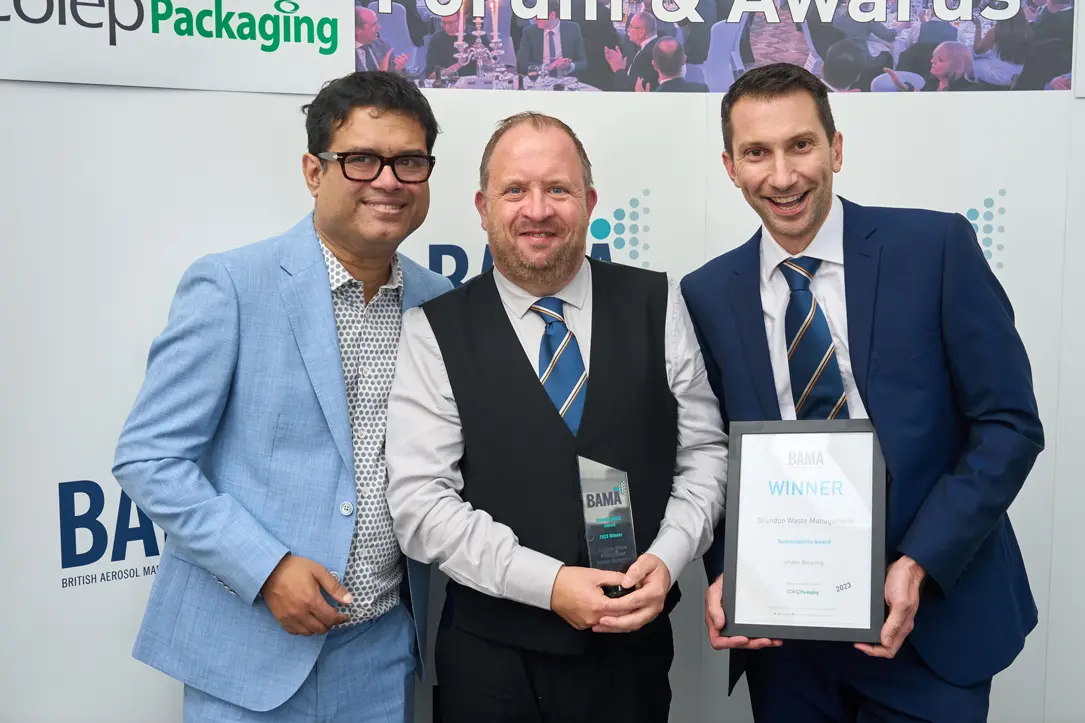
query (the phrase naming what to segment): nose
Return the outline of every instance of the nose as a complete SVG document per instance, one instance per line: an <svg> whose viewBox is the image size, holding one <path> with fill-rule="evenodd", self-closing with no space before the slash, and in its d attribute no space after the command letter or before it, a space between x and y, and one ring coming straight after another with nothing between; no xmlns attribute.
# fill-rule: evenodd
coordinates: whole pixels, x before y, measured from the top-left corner
<svg viewBox="0 0 1085 723"><path fill-rule="evenodd" d="M370 182L371 186L377 189L387 191L395 191L401 188L402 184L395 176L391 166L386 164L381 170L380 174L374 180Z"/></svg>
<svg viewBox="0 0 1085 723"><path fill-rule="evenodd" d="M769 180L772 186L777 189L782 191L792 187L794 180L794 170L790 160L786 154L777 154L773 162L772 169Z"/></svg>
<svg viewBox="0 0 1085 723"><path fill-rule="evenodd" d="M532 221L538 222L545 221L552 213L550 202L548 197L544 190L537 188L530 190L528 196L524 203L521 210L524 217Z"/></svg>

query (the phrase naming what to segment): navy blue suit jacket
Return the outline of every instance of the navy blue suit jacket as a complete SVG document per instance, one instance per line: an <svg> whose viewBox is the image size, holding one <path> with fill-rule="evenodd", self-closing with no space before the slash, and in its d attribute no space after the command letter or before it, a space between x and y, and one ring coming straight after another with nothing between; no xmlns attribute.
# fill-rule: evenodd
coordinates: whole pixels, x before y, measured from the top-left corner
<svg viewBox="0 0 1085 723"><path fill-rule="evenodd" d="M993 676L1013 662L1037 621L1037 611L1007 512L1044 445L1028 357L1015 327L1012 306L979 249L972 225L960 215L922 210L865 207L844 201L844 266L850 359L859 393L879 437L889 474L887 548L890 563L902 554L914 558L928 574L909 641L937 674L957 685L970 685ZM702 346L711 385L720 402L724 422L780 419L763 317L759 281L760 230L745 245L714 259L682 280L682 289ZM704 565L711 581L724 569L722 522ZM750 651L732 651L730 689L741 675Z"/></svg>

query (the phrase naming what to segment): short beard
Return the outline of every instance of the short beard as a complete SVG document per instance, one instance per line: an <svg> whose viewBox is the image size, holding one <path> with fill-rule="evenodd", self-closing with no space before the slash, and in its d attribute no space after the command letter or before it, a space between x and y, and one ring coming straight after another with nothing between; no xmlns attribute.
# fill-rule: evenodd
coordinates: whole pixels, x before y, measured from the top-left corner
<svg viewBox="0 0 1085 723"><path fill-rule="evenodd" d="M534 265L523 256L514 242L494 231L488 233L489 247L495 263L509 280L521 288L538 287L557 289L569 282L582 264L586 248L587 225L583 224L572 232L573 243L562 244L543 266Z"/></svg>

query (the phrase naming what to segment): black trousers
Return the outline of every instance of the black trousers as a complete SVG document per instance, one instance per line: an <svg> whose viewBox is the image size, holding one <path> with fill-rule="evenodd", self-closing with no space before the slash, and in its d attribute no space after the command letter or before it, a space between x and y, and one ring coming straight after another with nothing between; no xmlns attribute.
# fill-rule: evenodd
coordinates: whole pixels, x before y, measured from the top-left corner
<svg viewBox="0 0 1085 723"><path fill-rule="evenodd" d="M603 720L624 723L665 723L668 719L671 697L668 674L673 660L673 638L669 620L661 617L650 630L634 636L626 634L595 634L583 656L562 656L509 647L455 628L441 628L436 642L435 663L437 678L435 723L598 723Z"/></svg>

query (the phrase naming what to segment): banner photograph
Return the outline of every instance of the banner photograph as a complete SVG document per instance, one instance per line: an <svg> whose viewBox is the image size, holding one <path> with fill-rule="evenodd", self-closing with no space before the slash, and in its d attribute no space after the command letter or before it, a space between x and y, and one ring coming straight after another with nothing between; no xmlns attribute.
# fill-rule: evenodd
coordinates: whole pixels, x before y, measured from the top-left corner
<svg viewBox="0 0 1085 723"><path fill-rule="evenodd" d="M1070 90L1074 12L1072 0L1052 0L1034 5L1032 0L964 0L951 9L944 0L850 2L839 0L653 0L644 3L595 0L540 0L529 7L521 0L466 0L441 4L433 0L358 0L355 10L355 68L403 71L423 87L548 90L553 91L726 92L736 77L752 67L780 61L801 65L820 76L832 90L842 92L888 92L990 90Z"/></svg>

